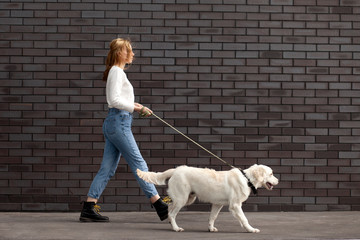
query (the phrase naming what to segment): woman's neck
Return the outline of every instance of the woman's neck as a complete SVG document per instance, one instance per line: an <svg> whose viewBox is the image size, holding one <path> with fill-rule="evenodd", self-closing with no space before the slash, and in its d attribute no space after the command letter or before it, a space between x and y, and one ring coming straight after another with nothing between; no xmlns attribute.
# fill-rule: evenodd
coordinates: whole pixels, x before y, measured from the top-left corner
<svg viewBox="0 0 360 240"><path fill-rule="evenodd" d="M124 70L125 66L125 64L116 64L116 66Z"/></svg>

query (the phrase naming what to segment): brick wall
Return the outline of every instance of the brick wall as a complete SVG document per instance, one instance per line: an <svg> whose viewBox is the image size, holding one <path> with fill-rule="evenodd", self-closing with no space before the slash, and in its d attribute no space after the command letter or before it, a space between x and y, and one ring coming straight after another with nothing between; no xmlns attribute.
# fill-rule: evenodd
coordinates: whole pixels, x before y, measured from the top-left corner
<svg viewBox="0 0 360 240"><path fill-rule="evenodd" d="M20 1L0 1L0 156L0 210L45 211L78 211L101 161L104 143L101 126L106 113L104 84L101 80L108 43L116 37L130 37L135 45L136 60L127 75L134 85L138 101L152 108L157 114L230 163L242 168L258 163L271 166L281 182L272 193L261 189L258 197L251 197L243 207L248 211L289 211L360 210L360 97L360 1L354 0L112 0L67 1L55 0L34 1L30 0ZM219 169L229 169L154 118L141 120L136 114L133 129L143 154L152 170L159 171L184 164ZM104 210L119 211L146 211L151 209L123 159L115 176L110 182L101 199ZM208 210L208 204L197 204L189 210ZM160 193L164 194L165 188L159 188Z"/></svg>

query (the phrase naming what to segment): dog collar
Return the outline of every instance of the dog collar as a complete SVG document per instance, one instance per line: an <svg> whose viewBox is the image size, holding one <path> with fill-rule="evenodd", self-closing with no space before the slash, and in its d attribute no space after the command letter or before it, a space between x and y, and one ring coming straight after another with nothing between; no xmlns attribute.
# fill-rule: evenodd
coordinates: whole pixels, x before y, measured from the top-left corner
<svg viewBox="0 0 360 240"><path fill-rule="evenodd" d="M248 185L251 189L253 194L256 195L257 195L257 190L253 184L251 183L250 179L246 176L245 172L241 169L240 170L241 172L248 181Z"/></svg>

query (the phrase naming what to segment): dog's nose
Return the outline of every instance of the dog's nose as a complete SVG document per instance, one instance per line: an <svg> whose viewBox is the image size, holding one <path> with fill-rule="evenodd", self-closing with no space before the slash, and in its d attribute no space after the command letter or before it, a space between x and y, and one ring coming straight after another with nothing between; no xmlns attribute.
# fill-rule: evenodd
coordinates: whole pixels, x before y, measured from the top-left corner
<svg viewBox="0 0 360 240"><path fill-rule="evenodd" d="M279 179L274 176L272 176L272 183L273 185L277 185L279 183Z"/></svg>

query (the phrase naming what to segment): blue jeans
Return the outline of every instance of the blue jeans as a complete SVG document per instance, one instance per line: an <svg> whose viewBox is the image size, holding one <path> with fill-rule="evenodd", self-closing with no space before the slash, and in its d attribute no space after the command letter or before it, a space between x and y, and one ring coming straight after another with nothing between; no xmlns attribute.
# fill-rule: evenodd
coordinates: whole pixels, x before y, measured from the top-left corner
<svg viewBox="0 0 360 240"><path fill-rule="evenodd" d="M87 196L97 199L100 197L111 177L115 174L121 155L124 157L145 195L149 198L158 194L158 193L154 185L146 182L138 177L136 172L137 168L143 171L148 171L148 167L139 150L131 130L132 121L133 119L132 114L126 111L113 108L111 108L106 119L105 120L103 126L103 131L105 138L105 144L103 158L100 168L91 185Z"/></svg>

